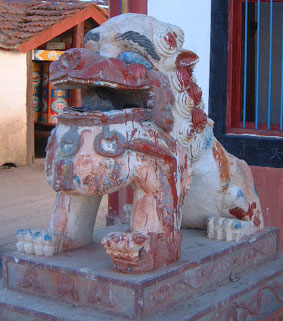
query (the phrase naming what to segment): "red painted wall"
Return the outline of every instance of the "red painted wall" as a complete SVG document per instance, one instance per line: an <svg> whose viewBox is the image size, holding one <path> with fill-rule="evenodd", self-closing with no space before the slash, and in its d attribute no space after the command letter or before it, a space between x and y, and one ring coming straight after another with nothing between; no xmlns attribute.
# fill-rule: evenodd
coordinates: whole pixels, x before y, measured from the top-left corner
<svg viewBox="0 0 283 321"><path fill-rule="evenodd" d="M256 186L260 199L264 218L266 226L272 226L280 228L280 248L283 252L283 168L272 168L264 167L250 166L253 174Z"/></svg>

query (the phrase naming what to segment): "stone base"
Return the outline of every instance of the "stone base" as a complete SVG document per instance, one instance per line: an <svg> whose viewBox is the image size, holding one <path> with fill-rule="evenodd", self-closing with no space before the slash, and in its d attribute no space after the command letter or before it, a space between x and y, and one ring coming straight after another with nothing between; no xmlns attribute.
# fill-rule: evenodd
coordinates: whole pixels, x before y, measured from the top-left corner
<svg viewBox="0 0 283 321"><path fill-rule="evenodd" d="M275 313L283 313L280 309L280 277L282 282L282 270L283 256L276 259L278 252L278 229L268 228L252 237L246 238L238 243L206 239L204 230L183 230L182 255L179 262L155 272L138 275L128 275L112 271L112 263L100 244L102 236L115 229L122 231L121 225L97 231L94 244L85 249L67 252L50 258L29 256L14 252L3 257L4 290L0 290L0 321L29 320L35 321L46 320L63 320L70 321L142 319L159 320L209 320L213 321L230 320L227 316L234 316L233 320L260 320ZM276 316L274 320L279 320Z"/></svg>

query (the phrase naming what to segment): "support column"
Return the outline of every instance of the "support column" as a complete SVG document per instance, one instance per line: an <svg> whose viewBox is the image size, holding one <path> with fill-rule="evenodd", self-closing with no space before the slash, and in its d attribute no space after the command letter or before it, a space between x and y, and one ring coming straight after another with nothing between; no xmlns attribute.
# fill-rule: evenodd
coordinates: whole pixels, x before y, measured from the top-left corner
<svg viewBox="0 0 283 321"><path fill-rule="evenodd" d="M72 47L75 48L81 48L83 47L84 33L84 22L81 22L73 28L73 38ZM72 89L70 92L70 105L76 107L80 107L82 106L82 102L81 91L80 89Z"/></svg>
<svg viewBox="0 0 283 321"><path fill-rule="evenodd" d="M147 14L147 4L148 0L110 0L109 9L110 14L110 18L118 15L122 13L130 12L134 13Z"/></svg>
<svg viewBox="0 0 283 321"><path fill-rule="evenodd" d="M118 15L121 14L122 10L121 12L121 0L110 0L109 3L109 16L110 18Z"/></svg>
<svg viewBox="0 0 283 321"><path fill-rule="evenodd" d="M27 64L27 84L26 97L27 119L27 158L26 162L29 166L30 165L34 162L35 154L35 147L34 149L35 142L34 125L33 106L33 85L32 62L32 58L31 51L30 51L26 54Z"/></svg>
<svg viewBox="0 0 283 321"><path fill-rule="evenodd" d="M123 189L118 192L113 193L109 195L108 206L108 211L106 223L107 226L117 223L124 220L124 216L123 207L126 203L132 204L133 198L133 190L129 185L127 188ZM123 13L130 12L134 13L147 14L147 0L110 0L109 6L110 18L118 15Z"/></svg>
<svg viewBox="0 0 283 321"><path fill-rule="evenodd" d="M147 14L147 4L148 0L127 0L128 8L127 7L127 12L138 13L143 14Z"/></svg>

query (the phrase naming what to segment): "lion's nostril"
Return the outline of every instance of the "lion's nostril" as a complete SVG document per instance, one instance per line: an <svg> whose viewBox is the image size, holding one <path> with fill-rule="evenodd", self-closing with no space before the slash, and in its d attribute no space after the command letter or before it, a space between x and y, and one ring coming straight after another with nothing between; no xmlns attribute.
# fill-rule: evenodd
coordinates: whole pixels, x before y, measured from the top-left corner
<svg viewBox="0 0 283 321"><path fill-rule="evenodd" d="M60 65L65 69L75 69L79 64L81 60L81 56L79 51L74 51L72 52L67 52L63 54L60 58Z"/></svg>
<svg viewBox="0 0 283 321"><path fill-rule="evenodd" d="M60 65L65 68L70 69L71 61L71 59L69 53L64 53L60 58Z"/></svg>
<svg viewBox="0 0 283 321"><path fill-rule="evenodd" d="M71 61L72 59L71 64L72 64L71 68L74 69L78 66L81 61L81 55L80 51L74 51L72 55L71 56Z"/></svg>

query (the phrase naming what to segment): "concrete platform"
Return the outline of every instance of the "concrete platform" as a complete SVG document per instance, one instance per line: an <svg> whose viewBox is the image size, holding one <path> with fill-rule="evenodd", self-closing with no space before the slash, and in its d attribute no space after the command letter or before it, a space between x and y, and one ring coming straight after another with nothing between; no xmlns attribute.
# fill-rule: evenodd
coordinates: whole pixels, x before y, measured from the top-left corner
<svg viewBox="0 0 283 321"><path fill-rule="evenodd" d="M49 258L29 256L15 252L6 255L3 259L4 290L0 291L0 307L5 321L19 320L19 315L35 317L35 321L44 320L119 320L130 319L137 320L144 319L161 320L230 320L223 317L228 310L240 316L231 320L258 320L277 311L282 303L279 298L279 280L282 276L283 257L277 259L279 234L278 229L268 228L252 237L246 238L238 243L210 240L205 237L205 231L197 230L183 230L182 254L179 262L156 272L134 275L123 274L112 271L112 262L100 244L101 237L109 231L128 229L124 224L96 231L94 243L88 248L69 252ZM251 319L249 309L255 301L257 305L254 312L261 318ZM262 306L269 296L272 303L262 310ZM245 309L243 304L252 301ZM21 320L32 320L21 316ZM243 312L248 317L242 318Z"/></svg>
<svg viewBox="0 0 283 321"><path fill-rule="evenodd" d="M164 313L159 313L153 317L144 318L149 321L231 321L282 321L283 317L283 313L282 302L283 298L282 287L283 279L282 275L283 255L276 260L261 266L252 271L243 274L237 279L213 290L207 292L206 294L192 300L187 300ZM7 321L120 321L125 321L125 318L102 314L94 309L76 307L75 305L56 300L49 301L38 297L34 297L26 294L20 294L10 290L0 289L0 320Z"/></svg>

